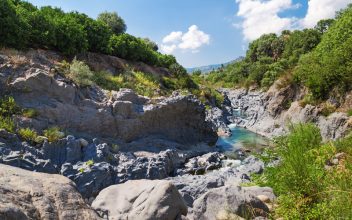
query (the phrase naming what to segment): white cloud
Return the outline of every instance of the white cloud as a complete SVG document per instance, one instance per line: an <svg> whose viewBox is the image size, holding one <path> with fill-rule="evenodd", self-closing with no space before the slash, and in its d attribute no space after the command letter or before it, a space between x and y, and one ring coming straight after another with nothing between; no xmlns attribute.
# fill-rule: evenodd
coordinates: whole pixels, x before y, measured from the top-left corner
<svg viewBox="0 0 352 220"><path fill-rule="evenodd" d="M304 18L300 19L293 17L280 17L279 13L283 12L289 9L294 10L300 8L301 4L293 4L291 0L236 0L239 6L237 16L242 17L243 21L240 23L235 23L232 25L236 28L241 28L244 36L244 40L250 41L255 40L263 34L270 33L279 33L283 30L288 29L298 29L314 27L319 20L335 17L335 12L347 6L352 0L309 0L307 13Z"/></svg>
<svg viewBox="0 0 352 220"><path fill-rule="evenodd" d="M166 54L171 54L177 49L177 45L174 44L170 45L166 45L162 44L161 46L161 50Z"/></svg>
<svg viewBox="0 0 352 220"><path fill-rule="evenodd" d="M184 51L189 51L189 49L192 53L196 53L199 52L199 48L210 43L210 36L199 29L197 25L193 25L189 27L187 32L183 34L181 31L173 32L163 38L163 43L161 46L161 50L165 53L169 54L173 53L176 49L180 49Z"/></svg>
<svg viewBox="0 0 352 220"><path fill-rule="evenodd" d="M294 25L295 18L282 18L278 16L278 13L288 9L298 7L297 5L293 5L291 0L269 0L271 1L263 0L236 0L237 3L239 3L239 10L237 13L238 16L243 17L242 27L245 40L251 40L249 41L256 39L262 35L266 33L279 33L285 29L289 29Z"/></svg>
<svg viewBox="0 0 352 220"><path fill-rule="evenodd" d="M182 37L182 42L177 46L182 49L190 49L194 50L200 48L202 45L211 43L210 42L210 36L202 31L195 25L191 25L193 26L189 27L187 34L186 32Z"/></svg>
<svg viewBox="0 0 352 220"><path fill-rule="evenodd" d="M165 43L174 43L182 39L182 37L183 33L180 31L176 32L172 32L168 35L163 38L162 42Z"/></svg>
<svg viewBox="0 0 352 220"><path fill-rule="evenodd" d="M351 0L310 0L308 3L308 10L306 15L305 18L301 20L301 26L304 27L309 28L314 27L319 20L323 19L332 18L335 16L335 12L345 7L350 3L351 3Z"/></svg>

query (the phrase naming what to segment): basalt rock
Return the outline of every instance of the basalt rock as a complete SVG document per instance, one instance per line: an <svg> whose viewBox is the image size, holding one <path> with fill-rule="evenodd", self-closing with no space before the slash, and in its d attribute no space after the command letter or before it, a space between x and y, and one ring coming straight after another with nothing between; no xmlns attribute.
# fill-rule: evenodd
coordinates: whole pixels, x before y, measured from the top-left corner
<svg viewBox="0 0 352 220"><path fill-rule="evenodd" d="M101 218L86 204L81 196L77 191L74 183L67 178L60 175L47 174L27 171L22 169L0 164L0 219L12 220L33 219L92 219L92 220Z"/></svg>
<svg viewBox="0 0 352 220"><path fill-rule="evenodd" d="M129 181L123 184L111 186L103 190L92 203L92 207L98 211L102 217L109 219L126 219L137 220L141 219L150 220L173 220L178 219L183 215L187 215L187 208L181 196L174 185L171 182L162 180L135 180L133 181Z"/></svg>
<svg viewBox="0 0 352 220"><path fill-rule="evenodd" d="M158 135L170 140L182 143L191 143L204 142L213 144L216 142L217 136L211 127L210 123L205 121L205 109L195 97L191 96L174 95L168 98L163 99L155 104L148 98L136 95L132 90L122 89L121 91L113 93L109 99L102 90L96 87L81 89L57 76L53 76L44 70L31 68L25 72L23 76L15 79L9 83L9 89L13 94L18 104L23 107L36 109L40 115L35 119L25 119L19 123L30 124L39 130L41 130L51 125L59 126L74 133L85 133L93 136L97 136L117 138L127 142L152 135Z"/></svg>
<svg viewBox="0 0 352 220"><path fill-rule="evenodd" d="M320 110L319 106L306 105L302 106L300 102L306 92L303 88L290 85L282 87L279 79L267 92L255 91L248 91L244 89L230 90L221 90L230 98L232 107L241 110L243 116L235 117L232 121L239 126L244 127L252 131L268 137L273 137L283 135L289 131L288 125L291 123L305 123L310 122L314 123L320 128L322 136L324 140L331 139L337 139L344 136L351 126L350 119L345 113L334 113L326 117L320 114Z"/></svg>

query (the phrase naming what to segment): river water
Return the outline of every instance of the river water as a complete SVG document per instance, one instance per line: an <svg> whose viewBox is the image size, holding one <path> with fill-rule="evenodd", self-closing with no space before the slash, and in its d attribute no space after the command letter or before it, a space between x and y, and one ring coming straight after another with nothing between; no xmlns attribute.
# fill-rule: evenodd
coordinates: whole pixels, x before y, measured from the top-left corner
<svg viewBox="0 0 352 220"><path fill-rule="evenodd" d="M217 144L217 145L225 154L229 154L230 155L239 150L243 150L255 152L260 152L261 150L269 145L269 140L266 138L262 136L248 130L244 128L238 127L236 125L232 124L228 126L232 130L232 135L229 137L219 137Z"/></svg>

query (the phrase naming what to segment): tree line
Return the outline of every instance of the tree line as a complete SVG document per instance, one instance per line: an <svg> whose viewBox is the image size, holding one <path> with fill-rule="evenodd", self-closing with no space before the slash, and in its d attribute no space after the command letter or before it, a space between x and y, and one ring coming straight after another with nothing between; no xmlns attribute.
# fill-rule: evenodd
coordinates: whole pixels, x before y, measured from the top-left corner
<svg viewBox="0 0 352 220"><path fill-rule="evenodd" d="M0 47L9 47L18 49L39 48L61 51L64 55L71 56L88 51L93 52L117 56L128 60L144 62L151 65L166 67L177 63L175 57L170 55L164 55L158 52L158 46L153 42L148 39L138 38L126 33L127 26L122 18L115 12L104 12L99 15L97 19L93 19L82 13L76 12L70 12L66 13L59 8L47 6L38 8L30 3L20 0L0 0Z"/></svg>
<svg viewBox="0 0 352 220"><path fill-rule="evenodd" d="M250 43L244 59L212 72L205 79L220 86L233 87L244 85L248 87L252 85L255 85L261 88L268 88L280 77L286 75L292 82L285 83L298 83L306 86L315 100L323 100L329 97L333 93L338 94L342 94L351 89L352 81L352 5L349 5L347 8L337 12L335 19L320 20L314 28L294 31L285 30L280 35L272 34L266 34Z"/></svg>

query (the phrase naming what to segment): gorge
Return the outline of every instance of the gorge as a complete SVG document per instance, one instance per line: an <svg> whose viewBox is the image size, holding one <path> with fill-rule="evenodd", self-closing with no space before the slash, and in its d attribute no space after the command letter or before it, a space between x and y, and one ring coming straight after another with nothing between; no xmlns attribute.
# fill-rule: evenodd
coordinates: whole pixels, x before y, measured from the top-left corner
<svg viewBox="0 0 352 220"><path fill-rule="evenodd" d="M201 45L210 43L213 39L196 25L192 25L187 32L172 32L163 39L161 46L147 38L137 37L127 33L125 21L115 12L101 12L95 19L75 11L69 12L50 6L38 8L28 1L16 0L0 0L0 220L75 219L146 220L323 219L352 219L352 85L352 25L352 4L336 13L335 19L320 20L315 27L264 34L249 43L245 56L203 74L200 70L189 74L173 55L161 52L166 49L183 53L189 48L194 57Z"/></svg>

